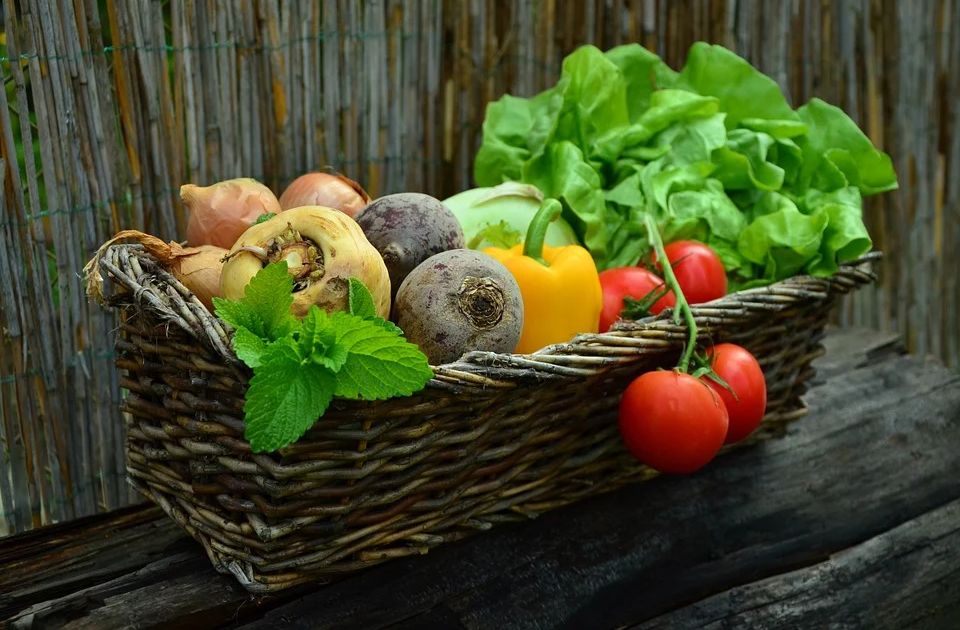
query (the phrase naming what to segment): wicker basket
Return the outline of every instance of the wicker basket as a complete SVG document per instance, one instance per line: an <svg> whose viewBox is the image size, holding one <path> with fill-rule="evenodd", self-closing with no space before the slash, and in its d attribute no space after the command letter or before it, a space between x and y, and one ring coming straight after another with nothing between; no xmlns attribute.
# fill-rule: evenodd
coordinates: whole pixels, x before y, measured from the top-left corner
<svg viewBox="0 0 960 630"><path fill-rule="evenodd" d="M435 367L435 379L418 395L377 403L336 401L304 438L280 454L253 454L243 436L243 397L250 374L230 350L228 329L138 245L113 245L99 262L115 289L107 301L121 312L117 365L127 395L122 405L127 414L127 465L130 481L203 545L218 570L231 573L252 593L271 592L325 576L357 570L392 558L424 553L431 547L482 531L502 522L521 520L586 497L656 475L632 459L620 443L615 414L620 392L638 373L675 362L686 332L664 316L618 325L611 333L586 335L528 356L472 352L456 363ZM771 436L807 411L800 397L812 372L811 361L823 351L820 342L835 296L875 279L869 267L877 253L843 267L833 278L795 277L768 287L740 292L692 309L704 335L715 341L733 341L750 349L761 361L768 383L768 414L752 441Z"/></svg>

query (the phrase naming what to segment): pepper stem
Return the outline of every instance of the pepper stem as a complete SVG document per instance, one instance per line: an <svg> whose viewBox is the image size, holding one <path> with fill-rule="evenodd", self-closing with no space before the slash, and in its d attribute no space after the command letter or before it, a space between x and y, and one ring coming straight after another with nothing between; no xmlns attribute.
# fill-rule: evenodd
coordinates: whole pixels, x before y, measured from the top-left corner
<svg viewBox="0 0 960 630"><path fill-rule="evenodd" d="M543 259L543 249L547 229L551 223L561 216L562 206L558 200L549 197L542 203L538 211L529 224L523 247L523 255L531 258L546 266L547 262Z"/></svg>
<svg viewBox="0 0 960 630"><path fill-rule="evenodd" d="M676 303L673 312L674 323L679 324L681 313L688 327L688 339L677 368L682 373L686 373L695 349L698 331L695 319L688 303L673 272L672 266L665 252L661 238L654 219L649 213L645 213L644 218L649 242L661 264L666 285L674 292Z"/></svg>

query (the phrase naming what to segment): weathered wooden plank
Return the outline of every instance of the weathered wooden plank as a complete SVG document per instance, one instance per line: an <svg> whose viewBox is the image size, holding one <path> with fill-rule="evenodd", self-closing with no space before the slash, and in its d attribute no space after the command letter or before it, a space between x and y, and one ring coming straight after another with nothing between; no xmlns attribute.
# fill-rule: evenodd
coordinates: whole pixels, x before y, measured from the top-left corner
<svg viewBox="0 0 960 630"><path fill-rule="evenodd" d="M207 569L207 559L191 551L175 551L154 560L130 574L98 584L94 587L71 593L57 600L57 607L41 605L26 610L11 623L11 628L72 628L161 627L182 628L187 627L206 628L228 622L239 614L246 604L247 596L236 583L220 579L205 583L202 588L203 598L196 597L198 589L194 575ZM91 605L96 606L97 614L88 615Z"/></svg>
<svg viewBox="0 0 960 630"><path fill-rule="evenodd" d="M860 328L846 328L842 329L830 329L823 342L825 355L815 361L816 373L810 382L811 386L816 386L839 374L865 367L872 363L884 361L896 356L906 354L906 349L901 338L895 334L878 332Z"/></svg>
<svg viewBox="0 0 960 630"><path fill-rule="evenodd" d="M960 586L958 558L960 547L960 501L953 501L812 566L737 587L637 626L644 629L699 628L707 629L789 627L794 629L840 627L900 630L911 628L956 628L960 615Z"/></svg>
<svg viewBox="0 0 960 630"><path fill-rule="evenodd" d="M173 552L196 548L172 522L164 518L159 508L135 506L112 514L110 518L86 517L67 523L25 533L0 541L0 564L4 569L0 574L0 620L27 608L34 603L50 600L136 570Z"/></svg>

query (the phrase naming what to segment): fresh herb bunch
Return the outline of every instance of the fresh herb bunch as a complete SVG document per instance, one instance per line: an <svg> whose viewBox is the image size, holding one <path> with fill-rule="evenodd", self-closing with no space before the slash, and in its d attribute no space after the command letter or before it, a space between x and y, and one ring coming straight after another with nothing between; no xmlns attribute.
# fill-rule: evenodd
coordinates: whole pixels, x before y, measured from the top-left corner
<svg viewBox="0 0 960 630"><path fill-rule="evenodd" d="M265 267L250 281L241 300L214 299L216 314L235 328L233 347L238 357L254 371L244 404L245 436L254 452L275 451L297 441L326 410L334 397L368 400L380 400L413 394L423 388L433 375L427 359L416 346L406 341L398 327L376 316L372 296L359 280L351 279L349 285L349 312L328 313L313 305L301 321L291 315L293 282L283 261Z"/></svg>

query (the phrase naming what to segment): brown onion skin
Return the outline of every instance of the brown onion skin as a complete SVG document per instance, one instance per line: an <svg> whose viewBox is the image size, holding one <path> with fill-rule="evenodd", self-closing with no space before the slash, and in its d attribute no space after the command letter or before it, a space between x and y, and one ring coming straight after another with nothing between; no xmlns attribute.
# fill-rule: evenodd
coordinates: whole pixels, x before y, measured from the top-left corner
<svg viewBox="0 0 960 630"><path fill-rule="evenodd" d="M264 213L280 213L280 204L270 189L252 178L237 178L219 182L205 187L189 184L181 186L180 193L181 199L190 213L187 228L187 241L190 246L210 245L229 249L243 232Z"/></svg>
<svg viewBox="0 0 960 630"><path fill-rule="evenodd" d="M194 248L185 248L182 254L176 258L171 265L171 271L175 277L198 298L211 313L214 309L212 297L223 297L220 288L220 278L223 265L223 257L229 252L225 249L209 245L204 245Z"/></svg>
<svg viewBox="0 0 960 630"><path fill-rule="evenodd" d="M333 174L322 172L312 172L300 176L290 183L279 198L280 207L284 210L305 206L320 206L333 208L355 218L371 199L360 184L340 174Z"/></svg>

